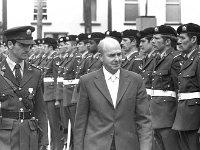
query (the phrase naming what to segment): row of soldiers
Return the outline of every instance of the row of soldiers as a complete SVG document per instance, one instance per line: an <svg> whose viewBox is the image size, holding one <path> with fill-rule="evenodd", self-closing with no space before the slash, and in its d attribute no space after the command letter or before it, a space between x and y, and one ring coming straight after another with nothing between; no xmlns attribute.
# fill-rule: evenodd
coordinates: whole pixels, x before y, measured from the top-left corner
<svg viewBox="0 0 200 150"><path fill-rule="evenodd" d="M100 54L98 51L98 44L101 40L107 36L112 37L116 39L121 43L123 51L124 58L123 62L122 67L128 70L136 72L141 74L142 64L142 59L139 58L139 49L138 51L139 43L139 31L129 29L131 30L126 30L121 33L116 31L108 31L104 33L98 32L94 32L90 34L82 33L78 35L69 35L64 37L60 37L57 41L52 38L46 38L34 40L37 44L33 46L30 56L27 61L36 67L41 69L43 71L44 87L44 99L46 103L47 109L48 118L50 126L51 132L51 142L50 146L52 150L59 150L63 149L63 146L66 145L68 133L68 125L69 119L72 127L71 142L70 146L74 145L73 144L73 128L75 117L76 110L76 106L78 99L78 83L80 76L91 72L99 69L103 66L100 58Z"/></svg>
<svg viewBox="0 0 200 150"><path fill-rule="evenodd" d="M34 40L37 44L32 47L32 52L27 60L30 63L43 71L44 91L44 100L46 104L48 118L50 126L50 146L51 150L61 150L66 146L68 134L68 124L70 119L72 129L69 148L73 149L73 126L75 121L76 107L79 98L79 88L78 84L80 76L97 70L102 67L101 56L98 50L98 43L108 36L117 40L121 45L123 56L121 67L130 71L134 71L143 77L148 96L152 125L152 132L154 139L151 146L153 150L199 150L200 146L199 137L200 119L198 115L200 112L200 91L200 82L199 61L200 25L189 23L179 26L176 31L172 26L163 25L155 27L150 27L140 31L129 29L122 32L112 31L106 31L105 33L95 32L88 34L82 33L78 35L69 35L64 37L60 37L57 41L52 38L46 38Z"/></svg>

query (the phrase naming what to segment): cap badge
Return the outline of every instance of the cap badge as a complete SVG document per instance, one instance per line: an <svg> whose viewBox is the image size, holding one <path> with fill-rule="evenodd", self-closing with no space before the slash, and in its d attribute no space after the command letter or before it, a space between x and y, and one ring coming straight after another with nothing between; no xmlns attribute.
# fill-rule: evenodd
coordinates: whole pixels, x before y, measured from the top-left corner
<svg viewBox="0 0 200 150"><path fill-rule="evenodd" d="M186 26L183 26L182 29L182 31L187 31L187 30Z"/></svg>
<svg viewBox="0 0 200 150"><path fill-rule="evenodd" d="M26 33L28 34L26 35L31 35L31 33L32 33L30 29L27 29Z"/></svg>
<svg viewBox="0 0 200 150"><path fill-rule="evenodd" d="M109 35L111 33L108 31L107 30L106 35Z"/></svg>
<svg viewBox="0 0 200 150"><path fill-rule="evenodd" d="M155 32L159 32L159 31L158 27L155 27L154 30Z"/></svg>
<svg viewBox="0 0 200 150"><path fill-rule="evenodd" d="M79 41L79 38L76 38L76 41Z"/></svg>
<svg viewBox="0 0 200 150"><path fill-rule="evenodd" d="M91 35L88 35L88 38L91 38Z"/></svg>
<svg viewBox="0 0 200 150"><path fill-rule="evenodd" d="M64 41L63 40L63 38L60 38L60 42Z"/></svg>
<svg viewBox="0 0 200 150"><path fill-rule="evenodd" d="M66 37L66 40L69 40L69 37Z"/></svg>

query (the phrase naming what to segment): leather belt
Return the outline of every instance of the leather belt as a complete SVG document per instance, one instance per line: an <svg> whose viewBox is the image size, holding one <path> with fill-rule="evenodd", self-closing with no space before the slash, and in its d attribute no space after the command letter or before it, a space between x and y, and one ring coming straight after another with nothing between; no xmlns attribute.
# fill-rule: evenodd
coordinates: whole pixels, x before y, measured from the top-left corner
<svg viewBox="0 0 200 150"><path fill-rule="evenodd" d="M79 80L80 79L74 79L72 80L63 80L63 84L65 85L78 84Z"/></svg>
<svg viewBox="0 0 200 150"><path fill-rule="evenodd" d="M11 111L3 110L2 108L2 118L7 118L19 120L22 119L20 120L31 119L33 117L32 114L32 112L30 111L24 111L26 112L22 111Z"/></svg>
<svg viewBox="0 0 200 150"><path fill-rule="evenodd" d="M174 91L168 91L158 90L146 89L148 95L153 96L164 96L175 97L176 99L176 92Z"/></svg>
<svg viewBox="0 0 200 150"><path fill-rule="evenodd" d="M193 92L189 93L178 93L178 98L179 102L181 100L191 99L200 98L200 92Z"/></svg>

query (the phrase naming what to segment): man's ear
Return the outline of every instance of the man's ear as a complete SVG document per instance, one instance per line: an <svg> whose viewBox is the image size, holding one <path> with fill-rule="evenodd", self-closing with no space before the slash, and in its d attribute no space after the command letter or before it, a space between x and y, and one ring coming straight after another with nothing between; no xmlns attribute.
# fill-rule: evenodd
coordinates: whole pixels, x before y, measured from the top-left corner
<svg viewBox="0 0 200 150"><path fill-rule="evenodd" d="M7 44L8 48L11 49L12 49L14 45L12 41L8 41Z"/></svg>

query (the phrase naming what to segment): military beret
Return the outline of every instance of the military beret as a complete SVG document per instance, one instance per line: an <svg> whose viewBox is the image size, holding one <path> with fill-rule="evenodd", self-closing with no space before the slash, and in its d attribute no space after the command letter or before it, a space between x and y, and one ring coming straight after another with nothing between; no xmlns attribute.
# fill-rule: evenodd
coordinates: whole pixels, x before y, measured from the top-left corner
<svg viewBox="0 0 200 150"><path fill-rule="evenodd" d="M185 33L194 33L200 35L200 26L196 24L192 23L187 23L189 24L184 24L180 26L177 28L177 32L178 34Z"/></svg>
<svg viewBox="0 0 200 150"><path fill-rule="evenodd" d="M3 30L3 34L8 42L8 40L15 40L20 43L25 44L35 44L34 40L33 42L32 32L36 31L35 30L35 28L31 26L19 26L17 27L11 28L4 31Z"/></svg>
<svg viewBox="0 0 200 150"><path fill-rule="evenodd" d="M139 37L139 31L138 30L128 29L126 31L125 29L122 33L121 31L122 38L134 38L138 39Z"/></svg>
<svg viewBox="0 0 200 150"><path fill-rule="evenodd" d="M48 37L44 38L44 44L57 46L57 41L53 38Z"/></svg>
<svg viewBox="0 0 200 150"><path fill-rule="evenodd" d="M88 40L88 34L86 33L82 33L78 35L76 39L77 42L85 41Z"/></svg>
<svg viewBox="0 0 200 150"><path fill-rule="evenodd" d="M105 38L105 34L104 34L100 32L94 32L88 35L88 39L97 40L103 40L101 39Z"/></svg>
<svg viewBox="0 0 200 150"><path fill-rule="evenodd" d="M176 31L173 27L165 25L160 25L162 26L158 26L154 28L154 34L158 34L167 35L175 36L176 37L177 36L177 32Z"/></svg>
<svg viewBox="0 0 200 150"><path fill-rule="evenodd" d="M58 43L65 42L66 42L66 37L61 37L58 39Z"/></svg>
<svg viewBox="0 0 200 150"><path fill-rule="evenodd" d="M37 44L35 45L43 44L43 39L36 39L33 41Z"/></svg>
<svg viewBox="0 0 200 150"><path fill-rule="evenodd" d="M69 35L67 36L66 37L66 41L76 41L77 35Z"/></svg>
<svg viewBox="0 0 200 150"><path fill-rule="evenodd" d="M145 29L140 31L139 37L140 39L146 37L152 37L154 33L154 27L148 27L150 28L145 28Z"/></svg>
<svg viewBox="0 0 200 150"><path fill-rule="evenodd" d="M121 33L116 31L106 31L105 34L106 37L111 37L117 40L117 42L118 40L120 44L121 43L122 37Z"/></svg>

